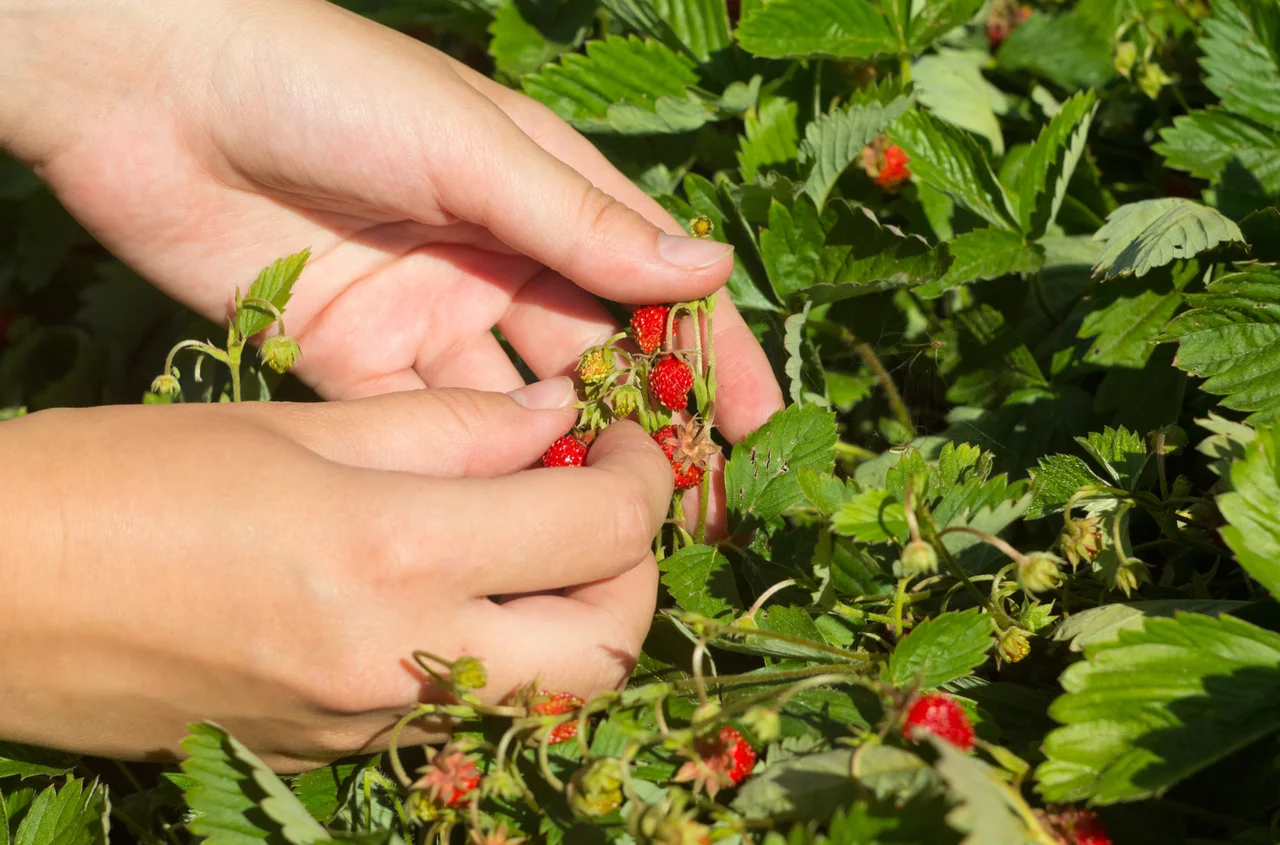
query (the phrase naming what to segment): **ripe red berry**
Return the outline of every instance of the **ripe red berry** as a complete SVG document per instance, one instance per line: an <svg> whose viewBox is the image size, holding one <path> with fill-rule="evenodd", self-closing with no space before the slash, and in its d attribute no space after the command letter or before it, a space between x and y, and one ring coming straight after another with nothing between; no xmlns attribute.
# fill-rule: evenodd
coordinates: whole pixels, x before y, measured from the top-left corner
<svg viewBox="0 0 1280 845"><path fill-rule="evenodd" d="M1060 845L1111 845L1112 841L1105 827L1095 814L1087 809L1069 806L1051 807L1047 810L1037 810L1035 814L1041 823L1054 837Z"/></svg>
<svg viewBox="0 0 1280 845"><path fill-rule="evenodd" d="M420 810L429 816L432 805L455 808L465 805L481 781L481 775L476 765L461 752L445 748L436 753L422 775L410 788L419 799Z"/></svg>
<svg viewBox="0 0 1280 845"><path fill-rule="evenodd" d="M705 469L692 460L685 460L683 455L677 457L677 452L680 448L680 433L676 426L668 425L660 429L651 436L657 442L672 465L675 478L675 489L680 490L690 489L696 487L701 483Z"/></svg>
<svg viewBox="0 0 1280 845"><path fill-rule="evenodd" d="M645 354L651 354L657 350L665 338L668 318L670 308L664 304L639 308L633 314L630 322L633 340Z"/></svg>
<svg viewBox="0 0 1280 845"><path fill-rule="evenodd" d="M567 434L556 441L548 448L542 457L542 463L544 467L579 467L583 465L588 452L588 446L579 438L572 434Z"/></svg>
<svg viewBox="0 0 1280 845"><path fill-rule="evenodd" d="M947 694L931 693L919 697L908 710L903 730L904 737L915 742L917 730L925 730L965 751L972 750L974 743L974 731L967 715L961 706Z"/></svg>
<svg viewBox="0 0 1280 845"><path fill-rule="evenodd" d="M667 408L674 411L684 410L688 404L688 394L694 383L693 373L689 366L674 355L663 355L654 365L649 375L649 389L654 398Z"/></svg>
<svg viewBox="0 0 1280 845"><path fill-rule="evenodd" d="M719 745L723 747L722 753L725 758L727 774L734 785L740 784L753 771L757 758L756 750L742 737L739 731L730 726L723 726L719 733Z"/></svg>
<svg viewBox="0 0 1280 845"><path fill-rule="evenodd" d="M893 190L909 179L912 174L907 166L909 158L903 149L896 145L891 145L884 151L884 162L875 180L878 185L887 190Z"/></svg>
<svg viewBox="0 0 1280 845"><path fill-rule="evenodd" d="M583 700L572 693L564 692L551 693L544 692L539 695L543 699L532 705L531 710L536 713L543 715L562 715L583 707ZM578 725L576 719L558 724L552 728L548 740L549 744L558 744L569 740L576 736Z"/></svg>
<svg viewBox="0 0 1280 845"><path fill-rule="evenodd" d="M705 790L713 797L720 789L738 785L753 771L757 758L756 751L734 727L722 726L714 739L705 739L695 742L695 750L701 762L692 760L685 763L674 777L677 782L694 782L693 791Z"/></svg>

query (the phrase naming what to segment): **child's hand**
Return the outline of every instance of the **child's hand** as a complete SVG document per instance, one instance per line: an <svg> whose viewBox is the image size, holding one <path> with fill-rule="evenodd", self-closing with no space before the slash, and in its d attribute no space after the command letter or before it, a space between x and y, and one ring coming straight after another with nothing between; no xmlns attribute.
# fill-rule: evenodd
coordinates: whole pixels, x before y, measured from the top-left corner
<svg viewBox="0 0 1280 845"><path fill-rule="evenodd" d="M348 402L109 408L43 412L0 426L0 459L7 481L0 489L0 666L0 737L127 758L176 753L187 722L214 719L282 768L297 768L385 744L388 725L431 691L408 657L419 647L450 659L464 653L483 658L490 679L480 696L494 702L538 671L548 687L583 694L620 685L628 676L652 617L658 577L650 545L670 502L673 474L657 446L634 423L615 424L594 443L586 468L525 470L574 420L568 378L532 385L516 397L459 390L419 391ZM563 595L526 596L498 605L487 597L564 589Z"/></svg>
<svg viewBox="0 0 1280 845"><path fill-rule="evenodd" d="M329 398L348 398L429 386L511 390L522 381L491 332L496 325L539 378L566 373L584 350L616 331L595 294L628 304L693 300L722 286L733 264L725 245L686 238L675 222L551 111L404 36L316 0L113 0L11 0L0 5L0 141L37 167L74 214L119 255L180 300L215 318L225 317L234 285L246 285L266 260L312 246L314 258L289 307L289 325L305 352L296 372ZM781 394L760 346L724 296L715 319L719 384L716 423L735 441L781 407Z"/></svg>

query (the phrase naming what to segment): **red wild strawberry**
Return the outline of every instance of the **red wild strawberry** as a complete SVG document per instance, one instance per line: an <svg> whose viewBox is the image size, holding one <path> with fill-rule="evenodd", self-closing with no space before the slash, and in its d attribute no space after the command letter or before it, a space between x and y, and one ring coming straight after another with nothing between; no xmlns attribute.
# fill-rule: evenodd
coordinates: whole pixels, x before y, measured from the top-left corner
<svg viewBox="0 0 1280 845"><path fill-rule="evenodd" d="M704 788L712 797L722 788L728 788L739 784L753 771L757 758L756 751L734 727L722 726L715 739L698 740L694 746L700 760L688 760L675 775L676 782L694 781L694 791Z"/></svg>
<svg viewBox="0 0 1280 845"><path fill-rule="evenodd" d="M966 713L954 699L945 694L931 693L919 697L908 711L903 730L904 738L916 742L918 731L925 731L949 742L965 751L972 750L974 743L974 731Z"/></svg>
<svg viewBox="0 0 1280 845"><path fill-rule="evenodd" d="M579 438L572 434L567 434L556 441L548 448L542 457L542 463L544 467L579 467L583 465L588 452L588 446Z"/></svg>
<svg viewBox="0 0 1280 845"><path fill-rule="evenodd" d="M676 356L668 354L658 359L649 374L648 382L650 391L654 398L667 408L674 411L684 410L688 404L688 394L694 383L693 373L689 366Z"/></svg>
<svg viewBox="0 0 1280 845"><path fill-rule="evenodd" d="M420 778L410 787L419 798L417 803L422 805L419 809L430 817L430 807L457 808L466 803L480 784L481 776L475 764L461 751L442 748L425 768Z"/></svg>
<svg viewBox="0 0 1280 845"><path fill-rule="evenodd" d="M563 692L551 693L545 691L539 694L539 700L531 706L532 712L543 715L558 716L580 709L584 703L582 699L571 693ZM558 744L569 740L576 736L578 727L577 719L558 724L552 728L548 740L549 744Z"/></svg>
<svg viewBox="0 0 1280 845"><path fill-rule="evenodd" d="M645 354L651 354L657 350L665 338L667 324L670 308L664 304L639 308L633 313L630 323L633 340Z"/></svg>
<svg viewBox="0 0 1280 845"><path fill-rule="evenodd" d="M909 158L903 149L896 145L891 145L884 152L884 161L875 180L878 185L887 190L894 190L910 178L911 173L907 165Z"/></svg>
<svg viewBox="0 0 1280 845"><path fill-rule="evenodd" d="M652 435L672 465L677 491L696 487L701 483L709 457L719 452L719 448L711 441L708 429L699 429L693 421L683 426L666 425Z"/></svg>
<svg viewBox="0 0 1280 845"><path fill-rule="evenodd" d="M1091 810L1067 806L1065 807L1052 807L1047 810L1037 810L1036 815L1041 824L1052 834L1059 845L1111 845L1111 839L1103 824Z"/></svg>

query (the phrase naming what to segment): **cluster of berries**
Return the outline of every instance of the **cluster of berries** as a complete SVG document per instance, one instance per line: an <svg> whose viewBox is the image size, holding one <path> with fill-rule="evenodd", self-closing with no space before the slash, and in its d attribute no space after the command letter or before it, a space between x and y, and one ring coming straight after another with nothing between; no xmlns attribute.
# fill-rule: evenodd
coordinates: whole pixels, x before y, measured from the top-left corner
<svg viewBox="0 0 1280 845"><path fill-rule="evenodd" d="M702 425L695 419L683 424L667 421L672 413L685 412L689 407L689 395L695 384L695 374L684 353L671 349L672 310L682 306L655 305L638 308L632 315L628 332L584 353L578 365L578 372L590 396L597 397L585 406L594 413L589 416L585 409L578 431L567 434L552 444L541 458L544 467L575 467L584 465L596 421L607 422L600 409L607 409L607 418L623 418L637 411L642 404L653 413L646 418L663 423L652 427L651 435L671 462L677 490L693 489L702 482L709 459L718 451L710 437L711 425ZM641 354L635 356L617 349L613 342L628 336ZM619 356L632 365L628 368L618 369ZM643 380L643 391L634 383ZM618 384L620 376L626 376L624 383Z"/></svg>

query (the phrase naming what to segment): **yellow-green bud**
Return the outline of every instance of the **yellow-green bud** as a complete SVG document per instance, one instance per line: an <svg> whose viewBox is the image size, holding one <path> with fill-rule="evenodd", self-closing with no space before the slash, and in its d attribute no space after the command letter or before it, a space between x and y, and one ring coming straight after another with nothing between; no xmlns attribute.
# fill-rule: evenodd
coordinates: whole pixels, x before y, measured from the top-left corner
<svg viewBox="0 0 1280 845"><path fill-rule="evenodd" d="M599 758L576 772L570 783L570 804L574 811L584 818L598 818L609 814L621 806L623 799L621 787L622 783L622 770L620 761L615 758Z"/></svg>
<svg viewBox="0 0 1280 845"><path fill-rule="evenodd" d="M168 372L156 377L153 381L150 388L151 392L163 396L176 396L180 391L180 384L176 375L172 372Z"/></svg>
<svg viewBox="0 0 1280 845"><path fill-rule="evenodd" d="M260 357L265 364L278 373L285 373L294 366L301 354L300 348L296 340L286 335L275 335L266 339L263 343L260 350Z"/></svg>
<svg viewBox="0 0 1280 845"><path fill-rule="evenodd" d="M903 549L900 560L903 577L913 577L929 575L936 573L938 569L938 556L933 546L926 542L917 540L911 542Z"/></svg>
<svg viewBox="0 0 1280 845"><path fill-rule="evenodd" d="M1025 658L1030 653L1030 643L1027 631L1017 627L1012 627L1001 634L998 646L1001 658L1007 663L1016 663Z"/></svg>
<svg viewBox="0 0 1280 845"><path fill-rule="evenodd" d="M1136 558L1129 557L1120 561L1112 575L1112 586L1121 591L1128 597L1141 583L1150 581L1150 574L1147 564Z"/></svg>
<svg viewBox="0 0 1280 845"><path fill-rule="evenodd" d="M781 733L780 714L776 711L768 708L756 706L748 709L742 718L742 722L761 743L768 743L777 739Z"/></svg>
<svg viewBox="0 0 1280 845"><path fill-rule="evenodd" d="M1059 580L1061 567L1064 561L1056 555L1046 552L1035 552L1025 557L1017 566L1017 582L1024 592L1031 594L1043 592L1053 588Z"/></svg>
<svg viewBox="0 0 1280 845"><path fill-rule="evenodd" d="M482 794L507 801L514 801L519 799L523 794L515 777L505 770L498 770L488 775L482 780L481 789Z"/></svg>
<svg viewBox="0 0 1280 845"><path fill-rule="evenodd" d="M614 373L613 356L609 350L602 348L594 348L583 354L577 368L582 380L585 384L598 384L606 381Z"/></svg>
<svg viewBox="0 0 1280 845"><path fill-rule="evenodd" d="M487 684L487 673L484 666L477 658L470 656L462 656L455 661L450 671L450 679L455 685L468 689L481 689Z"/></svg>
<svg viewBox="0 0 1280 845"><path fill-rule="evenodd" d="M619 418L624 418L635 412L641 399L640 389L632 385L622 385L614 390L611 394L611 403L614 414Z"/></svg>
<svg viewBox="0 0 1280 845"><path fill-rule="evenodd" d="M1102 547L1102 526L1099 517L1091 516L1086 518L1071 520L1065 526L1060 539L1061 549L1074 570L1081 561L1094 561Z"/></svg>

